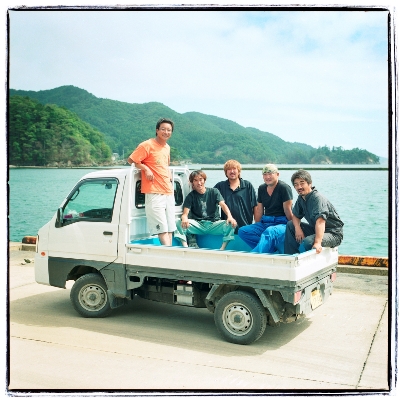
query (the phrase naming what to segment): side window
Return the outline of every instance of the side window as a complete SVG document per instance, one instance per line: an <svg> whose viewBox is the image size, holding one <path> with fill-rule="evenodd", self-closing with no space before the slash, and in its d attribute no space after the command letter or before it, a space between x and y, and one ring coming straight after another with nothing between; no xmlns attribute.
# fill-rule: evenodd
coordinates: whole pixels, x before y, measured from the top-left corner
<svg viewBox="0 0 400 400"><path fill-rule="evenodd" d="M145 194L141 193L141 182L140 180L136 182L135 195L135 206L140 209L145 207ZM174 189L175 205L178 206L183 204L183 193L181 184L177 181L175 181L174 184Z"/></svg>
<svg viewBox="0 0 400 400"><path fill-rule="evenodd" d="M111 178L109 179L89 179L83 182L78 186L74 190L69 197L63 211L63 225L65 225L79 221L107 222L111 223L115 197L118 186L118 180Z"/></svg>
<svg viewBox="0 0 400 400"><path fill-rule="evenodd" d="M136 182L135 195L135 204L136 208L142 209L140 208L145 208L145 194L141 193L141 180L139 180Z"/></svg>
<svg viewBox="0 0 400 400"><path fill-rule="evenodd" d="M175 181L174 184L174 189L175 205L178 206L182 205L183 203L183 193L181 185L179 182Z"/></svg>

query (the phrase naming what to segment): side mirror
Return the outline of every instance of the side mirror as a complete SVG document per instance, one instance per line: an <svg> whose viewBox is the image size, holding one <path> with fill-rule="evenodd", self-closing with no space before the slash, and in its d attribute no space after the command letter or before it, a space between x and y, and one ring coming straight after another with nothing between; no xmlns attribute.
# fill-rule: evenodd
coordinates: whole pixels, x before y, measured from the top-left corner
<svg viewBox="0 0 400 400"><path fill-rule="evenodd" d="M55 225L56 228L59 228L63 226L62 221L63 223L63 210L62 208L58 208L57 213Z"/></svg>

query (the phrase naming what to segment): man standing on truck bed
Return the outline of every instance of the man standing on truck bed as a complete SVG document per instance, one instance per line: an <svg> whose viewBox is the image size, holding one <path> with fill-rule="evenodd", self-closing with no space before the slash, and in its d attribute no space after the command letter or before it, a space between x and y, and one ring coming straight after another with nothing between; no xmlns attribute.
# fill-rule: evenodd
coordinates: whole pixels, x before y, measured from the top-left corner
<svg viewBox="0 0 400 400"><path fill-rule="evenodd" d="M228 160L224 165L224 171L225 175L228 179L217 183L214 187L219 190L234 219L236 220L237 224L235 231L236 234L240 227L252 224L257 204L255 189L250 182L241 178L241 164L235 160ZM226 221L227 215L221 210L221 218Z"/></svg>
<svg viewBox="0 0 400 400"><path fill-rule="evenodd" d="M237 224L218 189L214 188L205 188L205 182L207 177L203 170L192 171L188 179L192 185L193 190L186 197L183 204L183 212L181 217L181 221L177 222L177 230L174 234L181 242L184 247L188 247L185 234L202 234L223 235L223 241L220 250L225 250L229 241L234 239L234 230ZM227 216L226 221L220 219L218 204ZM189 243L190 247L198 247L196 243ZM191 219L188 218L189 212L191 213Z"/></svg>
<svg viewBox="0 0 400 400"><path fill-rule="evenodd" d="M145 208L148 228L151 234L158 234L161 245L172 246L172 235L176 228L175 219L175 203L173 189L172 177L169 169L170 157L170 147L167 143L171 136L174 128L174 123L170 119L160 118L156 125L156 137L147 140L141 143L137 147L128 158L128 163L136 165L134 166L141 170L141 192L145 194Z"/></svg>
<svg viewBox="0 0 400 400"><path fill-rule="evenodd" d="M291 181L299 196L293 208L293 220L288 222L285 237L285 254L292 254L304 252L315 248L317 253L321 252L323 247L334 247L339 246L343 239L343 223L332 204L312 186L312 182L311 175L306 171L300 169L292 175ZM300 222L304 216L308 223Z"/></svg>
<svg viewBox="0 0 400 400"><path fill-rule="evenodd" d="M292 190L289 185L284 182L279 180L279 171L275 164L267 164L262 168L262 173L264 184L260 185L258 189L257 204L255 215L255 223L251 225L245 226L239 229L238 234L240 238L244 241L252 248L252 252L265 253L283 252L286 223L292 219L292 201L293 197Z"/></svg>

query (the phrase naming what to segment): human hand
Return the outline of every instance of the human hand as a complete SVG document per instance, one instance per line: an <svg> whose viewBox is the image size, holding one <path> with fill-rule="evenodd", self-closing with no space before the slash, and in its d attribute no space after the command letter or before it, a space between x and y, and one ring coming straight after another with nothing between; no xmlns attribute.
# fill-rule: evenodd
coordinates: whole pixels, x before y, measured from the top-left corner
<svg viewBox="0 0 400 400"><path fill-rule="evenodd" d="M316 249L316 253L319 254L322 250L322 248L321 243L314 243L313 247L312 248Z"/></svg>
<svg viewBox="0 0 400 400"><path fill-rule="evenodd" d="M305 237L304 233L301 228L296 228L295 231L295 238L298 243L301 243Z"/></svg>
<svg viewBox="0 0 400 400"><path fill-rule="evenodd" d="M188 229L190 224L188 218L186 217L182 217L181 220L181 225L183 229Z"/></svg>
<svg viewBox="0 0 400 400"><path fill-rule="evenodd" d="M148 168L146 168L145 171L145 175L147 180L152 181L153 181L154 177L153 172Z"/></svg>
<svg viewBox="0 0 400 400"><path fill-rule="evenodd" d="M233 225L231 226L235 228L237 226L237 222L232 216L231 218L227 218L226 223L227 224L231 223L229 224Z"/></svg>

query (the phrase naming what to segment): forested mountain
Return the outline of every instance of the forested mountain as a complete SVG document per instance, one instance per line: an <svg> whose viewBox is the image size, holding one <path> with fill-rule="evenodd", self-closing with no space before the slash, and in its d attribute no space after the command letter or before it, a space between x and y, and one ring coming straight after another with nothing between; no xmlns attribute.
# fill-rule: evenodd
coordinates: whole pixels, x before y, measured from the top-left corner
<svg viewBox="0 0 400 400"><path fill-rule="evenodd" d="M361 149L343 150L340 146L330 149L326 146L316 149L306 144L286 142L275 135L252 128L245 128L232 121L214 116L193 112L180 114L164 105L156 102L141 104L133 104L98 98L84 90L73 86L63 86L55 89L40 91L25 91L9 89L10 99L13 95L26 96L37 100L43 104L54 104L71 110L83 120L104 134L106 142L114 152L126 158L141 141L155 136L155 123L161 117L171 118L175 123L174 133L169 142L172 148L171 157L174 161L184 160L196 163L224 163L227 159L234 158L243 163L264 163L268 162L281 163L333 163L364 164L379 163L379 157Z"/></svg>
<svg viewBox="0 0 400 400"><path fill-rule="evenodd" d="M54 105L44 105L31 98L12 95L9 99L8 120L8 128L9 134L8 139L9 161L10 165L27 166L78 166L111 163L111 150L104 140L104 135L82 120L75 114L65 108Z"/></svg>

